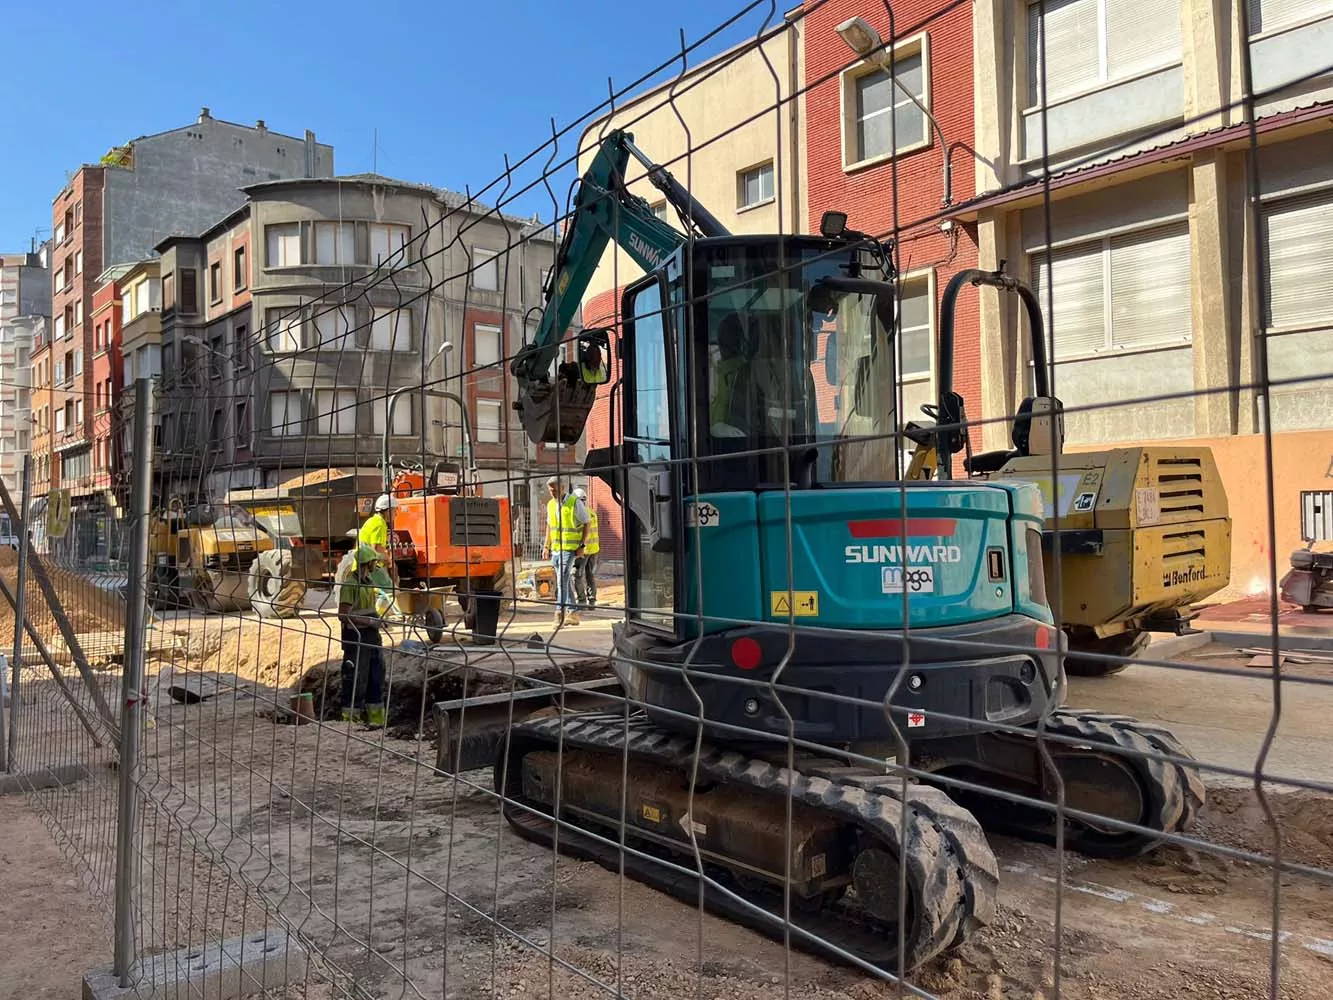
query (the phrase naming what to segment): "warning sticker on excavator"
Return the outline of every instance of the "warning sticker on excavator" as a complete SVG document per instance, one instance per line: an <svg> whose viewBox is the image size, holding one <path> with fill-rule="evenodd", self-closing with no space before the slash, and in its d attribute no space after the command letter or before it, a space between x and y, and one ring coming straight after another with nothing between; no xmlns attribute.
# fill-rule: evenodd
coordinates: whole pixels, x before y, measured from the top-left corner
<svg viewBox="0 0 1333 1000"><path fill-rule="evenodd" d="M909 711L907 714L907 724L908 728L921 728L925 726L926 722L926 714L923 712L913 712Z"/></svg>
<svg viewBox="0 0 1333 1000"><path fill-rule="evenodd" d="M652 804L644 803L641 808L642 817L649 822L658 823L662 822L662 814L660 808Z"/></svg>
<svg viewBox="0 0 1333 1000"><path fill-rule="evenodd" d="M785 590L770 592L771 616L784 616L793 615L797 617L819 615L819 594L815 591L799 591L789 592Z"/></svg>

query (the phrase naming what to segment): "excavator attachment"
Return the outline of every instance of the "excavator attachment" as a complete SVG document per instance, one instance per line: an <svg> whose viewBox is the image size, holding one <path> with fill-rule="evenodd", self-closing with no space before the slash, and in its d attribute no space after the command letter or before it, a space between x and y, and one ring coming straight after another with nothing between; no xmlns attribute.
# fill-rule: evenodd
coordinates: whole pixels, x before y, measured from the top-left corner
<svg viewBox="0 0 1333 1000"><path fill-rule="evenodd" d="M519 398L515 405L525 432L532 441L548 444L574 444L580 439L596 399L597 389L608 382L609 332L603 328L584 331L577 339L577 361L557 364L553 379L519 376Z"/></svg>

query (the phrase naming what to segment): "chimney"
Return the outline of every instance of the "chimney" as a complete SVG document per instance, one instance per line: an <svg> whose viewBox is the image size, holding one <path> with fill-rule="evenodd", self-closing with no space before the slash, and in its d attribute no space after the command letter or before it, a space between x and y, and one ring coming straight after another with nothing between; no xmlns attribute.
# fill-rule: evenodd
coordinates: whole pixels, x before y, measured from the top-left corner
<svg viewBox="0 0 1333 1000"><path fill-rule="evenodd" d="M201 123L207 120L211 120L211 115L209 107L206 106L202 107L198 118L198 122Z"/></svg>
<svg viewBox="0 0 1333 1000"><path fill-rule="evenodd" d="M266 132L266 123L264 119L258 119L256 123L256 129L261 132Z"/></svg>
<svg viewBox="0 0 1333 1000"><path fill-rule="evenodd" d="M305 132L305 174L306 178L314 178L317 176L316 171L316 140L315 133L311 130L307 129Z"/></svg>

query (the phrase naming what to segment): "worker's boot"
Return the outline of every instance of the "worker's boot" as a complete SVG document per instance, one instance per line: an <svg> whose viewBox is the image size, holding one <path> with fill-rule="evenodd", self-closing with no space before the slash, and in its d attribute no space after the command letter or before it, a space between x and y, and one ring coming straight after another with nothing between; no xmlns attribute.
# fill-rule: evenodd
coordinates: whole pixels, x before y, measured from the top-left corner
<svg viewBox="0 0 1333 1000"><path fill-rule="evenodd" d="M371 728L383 728L386 724L386 710L384 705L380 704L370 704L366 706L365 717L365 724Z"/></svg>
<svg viewBox="0 0 1333 1000"><path fill-rule="evenodd" d="M565 625L576 626L582 624L578 610L570 611L565 619Z"/></svg>
<svg viewBox="0 0 1333 1000"><path fill-rule="evenodd" d="M565 622L565 618L564 613L560 611L556 611L553 615L552 624L552 629L559 629Z"/></svg>
<svg viewBox="0 0 1333 1000"><path fill-rule="evenodd" d="M340 721L347 723L350 723L354 721L354 714L352 710L348 708L342 708L340 716Z"/></svg>

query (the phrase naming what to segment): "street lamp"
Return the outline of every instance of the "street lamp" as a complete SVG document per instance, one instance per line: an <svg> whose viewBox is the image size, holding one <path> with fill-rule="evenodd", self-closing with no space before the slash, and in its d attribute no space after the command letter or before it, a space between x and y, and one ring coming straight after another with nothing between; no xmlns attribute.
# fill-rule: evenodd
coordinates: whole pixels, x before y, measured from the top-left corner
<svg viewBox="0 0 1333 1000"><path fill-rule="evenodd" d="M892 81L895 87L911 101L930 123L934 130L943 155L942 175L943 197L942 204L946 207L952 204L951 171L949 152L942 129L933 115L917 98L900 83L893 71L891 53L885 51L881 35L861 16L855 16L838 25L836 30L846 45L861 58L874 61ZM929 71L923 64L923 72Z"/></svg>

